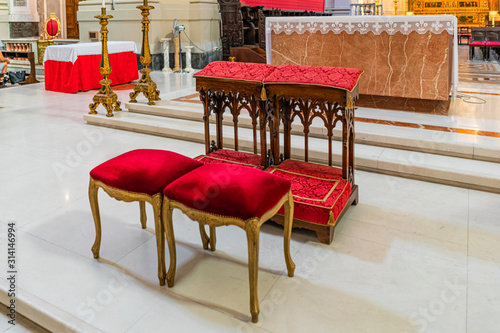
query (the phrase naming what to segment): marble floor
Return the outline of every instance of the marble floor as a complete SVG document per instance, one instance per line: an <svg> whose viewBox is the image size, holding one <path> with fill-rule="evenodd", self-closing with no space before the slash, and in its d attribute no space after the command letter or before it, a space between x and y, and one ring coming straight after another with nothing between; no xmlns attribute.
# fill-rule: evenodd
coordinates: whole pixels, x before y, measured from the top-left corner
<svg viewBox="0 0 500 333"><path fill-rule="evenodd" d="M202 249L197 225L176 210L174 217L178 258L176 287L159 286L156 274L156 250L151 207L147 207L149 220L146 230L140 228L138 204L118 202L99 192L103 230L101 258L94 261L90 248L94 240L95 232L87 196L88 174L93 167L112 157L135 148L167 149L193 157L204 153L203 144L88 125L82 120L94 92L67 94L48 92L40 84L0 90L0 249L0 302L7 305L7 234L9 222L17 226L17 308L20 314L53 332L249 332L499 332L500 325L500 195L373 173L358 171L356 176L360 191L360 203L350 209L339 225L332 245L319 244L311 232L295 230L292 235L292 256L297 266L295 277L287 278L282 246L282 227L269 223L263 225L260 244L259 294L261 311L258 325L250 321L246 239L244 232L236 227L218 228L218 251L208 252ZM402 113L398 116L410 123L425 120L440 126L455 123L495 132L500 131L500 114L498 110L499 86L474 82L460 84L459 90L490 94L473 96L486 99L486 104L472 104L462 109L465 115L433 116ZM158 83L165 99L182 97L193 93L191 76L156 73L152 75ZM30 325L10 327L5 316L1 316L0 332L44 331ZM125 101L129 91L117 88L120 98ZM394 113L380 110L380 119ZM464 116L481 113L484 117Z"/></svg>

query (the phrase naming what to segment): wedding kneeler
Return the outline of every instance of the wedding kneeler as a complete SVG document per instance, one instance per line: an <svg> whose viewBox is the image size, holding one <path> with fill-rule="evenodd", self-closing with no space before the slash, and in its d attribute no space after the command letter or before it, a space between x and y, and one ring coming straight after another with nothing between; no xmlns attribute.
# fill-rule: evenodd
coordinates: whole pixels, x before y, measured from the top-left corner
<svg viewBox="0 0 500 333"><path fill-rule="evenodd" d="M282 157L276 150L274 160L283 160L280 164L270 167L265 171L291 180L295 204L294 227L305 228L315 231L320 241L328 244L332 242L335 228L351 204L358 204L358 187L354 181L354 122L354 103L358 98L358 90L359 78L364 71L358 69L335 67L319 67L288 65L280 65L264 81L267 96L272 102L273 113L279 116L279 121L275 122L275 132L279 133L279 125L283 123L284 149ZM309 141L310 127L314 118L321 118L326 129L326 138L328 142L328 166L309 163ZM299 120L303 127L304 139L305 162L291 159L291 128L294 120ZM333 167L333 131L337 123L342 123L342 150L341 169ZM283 224L283 209L273 220ZM279 148L279 142L274 144Z"/></svg>
<svg viewBox="0 0 500 333"><path fill-rule="evenodd" d="M202 70L194 75L196 79L196 87L204 107L205 145L205 155L195 158L205 164L212 163L228 163L244 165L262 169L272 163L267 158L266 127L269 123L270 129L274 128L273 123L274 119L268 117L268 102L263 89L263 80L275 70L276 66L263 64L217 61L209 64ZM253 135L253 154L239 151L238 123L241 114L245 109L248 113L251 119ZM232 118L234 134L233 144L234 150L224 149L223 134L223 116L227 109ZM215 117L216 129L215 141L211 140L210 129L210 117L213 113ZM258 154L258 139L260 139L260 154ZM275 151L271 145L271 152ZM258 123L261 127L257 130Z"/></svg>

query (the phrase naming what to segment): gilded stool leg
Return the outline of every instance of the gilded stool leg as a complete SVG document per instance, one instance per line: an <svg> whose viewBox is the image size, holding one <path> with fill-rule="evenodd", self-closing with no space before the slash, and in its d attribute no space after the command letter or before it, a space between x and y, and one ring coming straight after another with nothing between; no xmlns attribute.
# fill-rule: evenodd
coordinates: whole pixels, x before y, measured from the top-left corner
<svg viewBox="0 0 500 333"><path fill-rule="evenodd" d="M205 224L199 223L200 232L201 240L202 240L203 248L206 250L208 250L209 244L209 238L207 234L206 233L204 225Z"/></svg>
<svg viewBox="0 0 500 333"><path fill-rule="evenodd" d="M252 317L252 322L258 322L259 309L258 292L258 268L259 246L259 236L260 229L256 221L251 221L246 230L248 246L248 255L250 294L250 310Z"/></svg>
<svg viewBox="0 0 500 333"><path fill-rule="evenodd" d="M146 213L145 202L143 201L139 201L140 209L140 217L141 225L142 229L145 229L147 225L147 217Z"/></svg>
<svg viewBox="0 0 500 333"><path fill-rule="evenodd" d="M162 221L162 195L154 195L152 202L154 214L155 226L155 230L157 246L158 258L158 274L160 285L164 286L165 282L166 269L165 266L165 234L164 227Z"/></svg>
<svg viewBox="0 0 500 333"><path fill-rule="evenodd" d="M290 190L288 196L289 196L288 200L284 204L285 211L284 224L284 249L285 259L289 277L293 277L294 275L295 265L291 257L290 250L290 241L293 222L294 208L293 196Z"/></svg>
<svg viewBox="0 0 500 333"><path fill-rule="evenodd" d="M216 247L216 227L214 226L210 226L210 237L209 239L210 243L210 247L211 251L215 251Z"/></svg>
<svg viewBox="0 0 500 333"><path fill-rule="evenodd" d="M173 287L174 285L176 269L176 250L175 239L172 221L172 208L170 207L168 199L165 199L163 203L163 214L162 218L163 218L164 227L167 239L167 243L169 248L170 260L170 264L169 269L166 275L167 283L169 287Z"/></svg>
<svg viewBox="0 0 500 333"><path fill-rule="evenodd" d="M90 177L89 190L89 199L96 230L96 236L95 241L92 247L92 251L95 259L99 258L100 247L101 243L101 222L99 209L98 202L98 187L95 183L94 179Z"/></svg>

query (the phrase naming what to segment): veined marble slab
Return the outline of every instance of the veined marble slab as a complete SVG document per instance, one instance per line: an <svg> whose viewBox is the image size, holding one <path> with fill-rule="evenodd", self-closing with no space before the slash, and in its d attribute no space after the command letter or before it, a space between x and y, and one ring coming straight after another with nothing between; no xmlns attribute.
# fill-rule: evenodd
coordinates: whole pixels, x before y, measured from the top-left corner
<svg viewBox="0 0 500 333"><path fill-rule="evenodd" d="M456 18L449 15L409 17L403 16L323 17L293 17L267 18L266 24L267 42L267 62L275 65L288 64L358 68L364 71L360 81L360 94L370 95L448 101L451 92L455 92L458 80L457 51L453 41L456 36Z"/></svg>

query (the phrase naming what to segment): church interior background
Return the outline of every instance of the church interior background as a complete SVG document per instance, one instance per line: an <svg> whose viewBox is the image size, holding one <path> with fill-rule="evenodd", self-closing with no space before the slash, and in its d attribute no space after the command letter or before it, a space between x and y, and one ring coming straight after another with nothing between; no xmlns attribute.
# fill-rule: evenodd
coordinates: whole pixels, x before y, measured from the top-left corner
<svg viewBox="0 0 500 333"><path fill-rule="evenodd" d="M8 70L0 75L0 283L1 332L500 332L500 17L498 0L291 0L0 0L0 48ZM200 169L241 168L257 178L286 181L290 189L273 198L278 187L262 181L259 195L249 196L244 190L248 176L205 176L217 182L213 193L199 180L177 190L183 193L190 186L203 189L196 198L215 202L227 188L234 190L217 212L198 204L180 204L167 189ZM197 167L151 193L127 188L159 182L161 170L173 170L172 160L152 172L153 154L166 151L181 154ZM97 172L120 155L134 151L147 154L111 168L106 178ZM265 214L246 220L239 217L243 210L259 210L271 200ZM255 239L249 236L256 220L265 217ZM143 170L131 176L128 170Z"/></svg>

